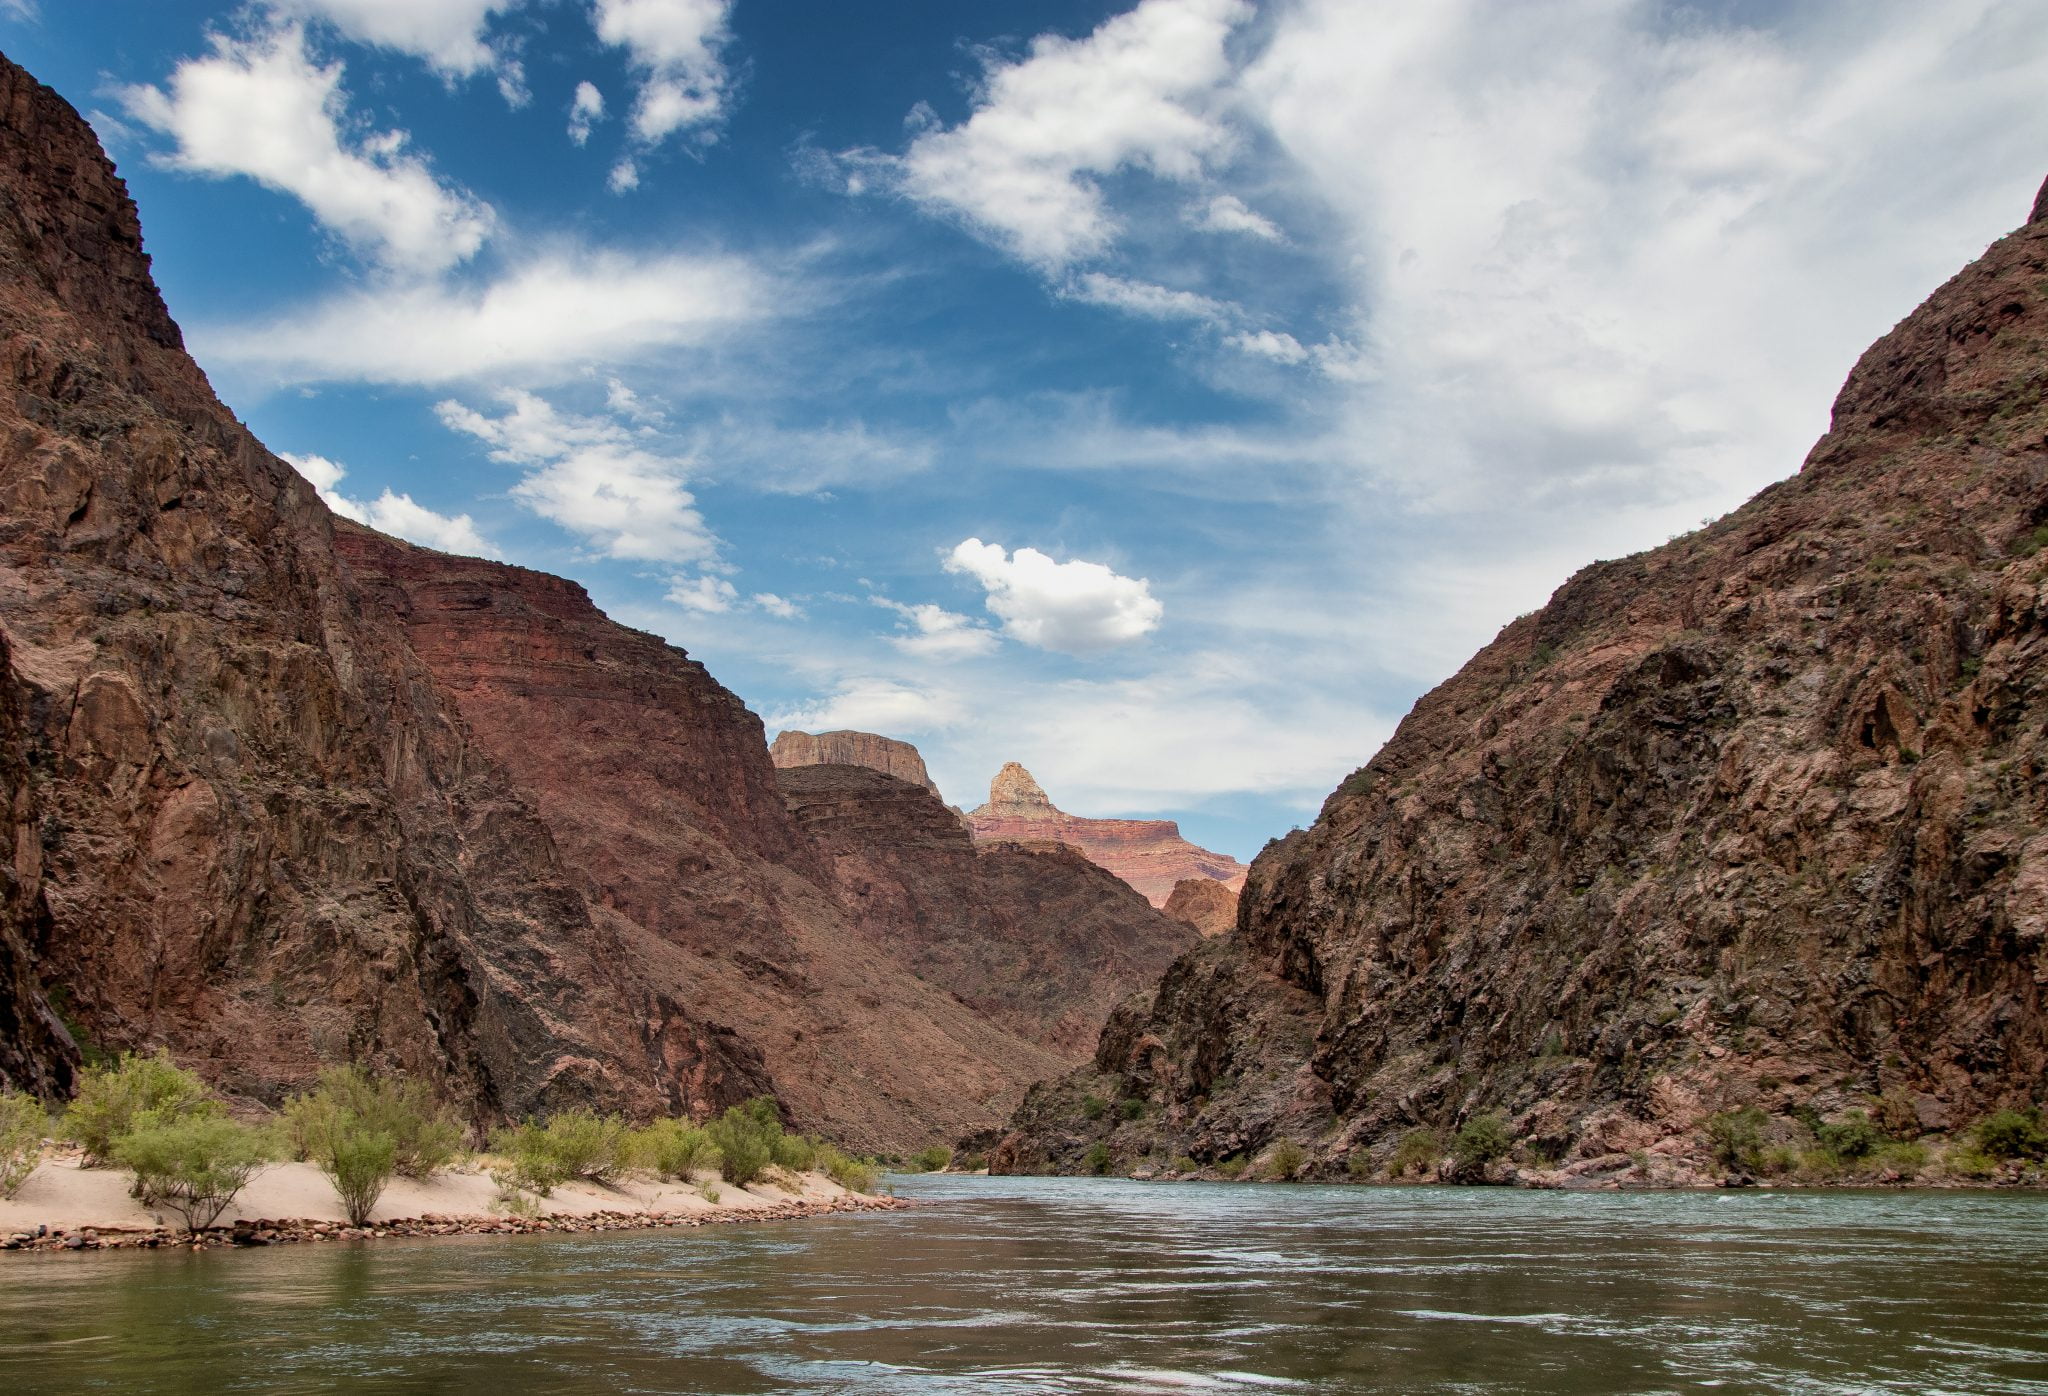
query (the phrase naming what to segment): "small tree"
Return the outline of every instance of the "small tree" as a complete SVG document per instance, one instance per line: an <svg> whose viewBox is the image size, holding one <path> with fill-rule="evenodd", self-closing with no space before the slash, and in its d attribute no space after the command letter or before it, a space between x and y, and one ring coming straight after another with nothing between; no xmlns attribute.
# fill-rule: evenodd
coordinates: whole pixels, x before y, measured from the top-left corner
<svg viewBox="0 0 2048 1396"><path fill-rule="evenodd" d="M217 1118L223 1110L198 1077L177 1067L167 1052L160 1049L152 1056L143 1057L125 1052L114 1065L88 1068L63 1119L64 1135L83 1146L85 1167L101 1167L112 1161L114 1143L132 1130L137 1119L147 1112L162 1124L178 1118Z"/></svg>
<svg viewBox="0 0 2048 1396"><path fill-rule="evenodd" d="M351 1226L366 1226L373 1208L387 1185L396 1165L396 1144L389 1134L350 1123L331 1136L316 1156L319 1166L335 1188Z"/></svg>
<svg viewBox="0 0 2048 1396"><path fill-rule="evenodd" d="M1505 1156L1513 1146L1513 1137L1506 1123L1498 1113L1488 1112L1474 1117L1466 1122L1453 1138L1451 1149L1458 1181L1483 1181L1488 1165Z"/></svg>
<svg viewBox="0 0 2048 1396"><path fill-rule="evenodd" d="M50 1120L41 1103L33 1096L11 1091L0 1091L0 1199L11 1198L34 1171L40 1159Z"/></svg>
<svg viewBox="0 0 2048 1396"><path fill-rule="evenodd" d="M181 1215L190 1234L211 1227L249 1181L274 1156L271 1142L265 1133L216 1114L144 1112L134 1118L134 1127L111 1146L115 1161L136 1173L138 1194Z"/></svg>
<svg viewBox="0 0 2048 1396"><path fill-rule="evenodd" d="M460 1148L463 1127L423 1082L404 1078L376 1077L355 1064L323 1071L315 1091L290 1099L285 1106L286 1126L296 1157L314 1159L313 1140L347 1122L352 1127L388 1135L392 1139L395 1173L423 1180L448 1165Z"/></svg>

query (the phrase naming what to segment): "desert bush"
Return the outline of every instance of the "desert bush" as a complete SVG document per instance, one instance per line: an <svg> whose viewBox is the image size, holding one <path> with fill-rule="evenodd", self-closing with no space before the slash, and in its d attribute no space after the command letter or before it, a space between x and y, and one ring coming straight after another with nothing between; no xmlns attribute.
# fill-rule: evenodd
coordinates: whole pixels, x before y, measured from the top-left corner
<svg viewBox="0 0 2048 1396"><path fill-rule="evenodd" d="M1436 1131L1423 1127L1416 1127L1408 1131L1398 1143L1388 1163L1388 1171L1392 1177L1401 1178L1412 1172L1432 1172L1440 1163L1445 1152L1441 1137Z"/></svg>
<svg viewBox="0 0 2048 1396"><path fill-rule="evenodd" d="M797 1173L808 1172L816 1166L818 1144L806 1135L784 1131L771 1140L771 1156L775 1166Z"/></svg>
<svg viewBox="0 0 2048 1396"><path fill-rule="evenodd" d="M774 1160L775 1143L782 1133L776 1104L770 1097L759 1097L742 1105L729 1108L718 1120L707 1126L707 1132L719 1151L721 1176L729 1183L741 1186L756 1180Z"/></svg>
<svg viewBox="0 0 2048 1396"><path fill-rule="evenodd" d="M1122 1119L1130 1122L1142 1118L1146 1111L1146 1102L1140 1097L1128 1097L1119 1102L1118 1111Z"/></svg>
<svg viewBox="0 0 2048 1396"><path fill-rule="evenodd" d="M1456 1174L1462 1180L1469 1181L1483 1177L1488 1165L1507 1154L1514 1144L1513 1136L1500 1114L1489 1112L1475 1116L1466 1122L1453 1137L1451 1148Z"/></svg>
<svg viewBox="0 0 2048 1396"><path fill-rule="evenodd" d="M1909 1139L1923 1133L1912 1095L1903 1089L1895 1087L1869 1099L1873 1115L1882 1131L1895 1138Z"/></svg>
<svg viewBox="0 0 2048 1396"><path fill-rule="evenodd" d="M1112 1165L1112 1154L1106 1142L1097 1141L1087 1152L1083 1161L1089 1172L1096 1175L1106 1175Z"/></svg>
<svg viewBox="0 0 2048 1396"><path fill-rule="evenodd" d="M878 1181L878 1172L871 1163L851 1157L830 1144L818 1145L816 1166L841 1187L856 1193L873 1193Z"/></svg>
<svg viewBox="0 0 2048 1396"><path fill-rule="evenodd" d="M1269 1178L1278 1181L1291 1181L1299 1175L1306 1162L1306 1152L1299 1143L1291 1139L1282 1138L1273 1145L1266 1157L1266 1171Z"/></svg>
<svg viewBox="0 0 2048 1396"><path fill-rule="evenodd" d="M985 1154L978 1152L971 1152L963 1158L957 1161L959 1169L964 1172L978 1172L987 1168L987 1160Z"/></svg>
<svg viewBox="0 0 2048 1396"><path fill-rule="evenodd" d="M1361 1180L1371 1177L1374 1171L1374 1166L1369 1150L1362 1146L1352 1148L1345 1158L1346 1173L1355 1180Z"/></svg>
<svg viewBox="0 0 2048 1396"><path fill-rule="evenodd" d="M585 1107L555 1113L542 1125L532 1121L493 1133L492 1148L512 1161L512 1177L519 1185L544 1197L563 1182L576 1178L607 1184L632 1163L635 1138L631 1127L618 1115L598 1115Z"/></svg>
<svg viewBox="0 0 2048 1396"><path fill-rule="evenodd" d="M906 1161L906 1172L926 1172L943 1170L951 1161L951 1149L941 1145L933 1145L910 1156Z"/></svg>
<svg viewBox="0 0 2048 1396"><path fill-rule="evenodd" d="M1886 1142L1885 1136L1868 1114L1859 1108L1845 1111L1839 1121L1819 1123L1814 1130L1816 1140L1822 1149L1843 1161L1853 1161L1868 1157Z"/></svg>
<svg viewBox="0 0 2048 1396"><path fill-rule="evenodd" d="M506 1167L492 1169L492 1176L499 1184L501 1194L509 1196L522 1189L544 1198L571 1176L548 1140L546 1128L531 1120L518 1125L501 1127L490 1136L490 1150L506 1159Z"/></svg>
<svg viewBox="0 0 2048 1396"><path fill-rule="evenodd" d="M661 1119L639 1131L635 1143L635 1151L644 1164L664 1178L686 1182L696 1170L717 1168L721 1157L707 1129L676 1119Z"/></svg>
<svg viewBox="0 0 2048 1396"><path fill-rule="evenodd" d="M28 1094L0 1090L0 1199L12 1198L36 1167L51 1123L40 1101Z"/></svg>
<svg viewBox="0 0 2048 1396"><path fill-rule="evenodd" d="M1234 1180L1242 1176L1247 1166L1247 1161L1241 1156L1230 1156L1218 1162L1216 1166L1219 1176L1229 1180Z"/></svg>
<svg viewBox="0 0 2048 1396"><path fill-rule="evenodd" d="M1770 1119L1762 1109L1752 1105L1740 1109L1720 1112L1709 1117L1704 1126L1705 1136L1713 1159L1724 1167L1755 1171L1761 1168L1765 1129Z"/></svg>
<svg viewBox="0 0 2048 1396"><path fill-rule="evenodd" d="M1918 1142L1910 1141L1892 1140L1879 1147L1871 1157L1871 1162L1876 1168L1893 1170L1905 1177L1911 1177L1926 1169L1929 1159L1928 1150Z"/></svg>
<svg viewBox="0 0 2048 1396"><path fill-rule="evenodd" d="M436 1098L426 1083L411 1079L374 1076L355 1064L323 1071L315 1090L288 1100L283 1111L286 1130L294 1156L319 1162L320 1142L345 1132L385 1134L392 1140L393 1172L422 1180L448 1165L460 1150L464 1128L451 1111Z"/></svg>
<svg viewBox="0 0 2048 1396"><path fill-rule="evenodd" d="M1093 1094L1085 1095L1082 1102L1082 1115L1089 1120L1099 1120L1107 1113L1108 1103L1104 1098Z"/></svg>
<svg viewBox="0 0 2048 1396"><path fill-rule="evenodd" d="M1984 1118L1970 1129L1970 1137L1981 1154L1996 1160L2035 1159L2048 1153L2048 1130L2044 1130L2039 1110L2031 1109L2002 1109Z"/></svg>
<svg viewBox="0 0 2048 1396"><path fill-rule="evenodd" d="M1951 1142L1942 1157L1941 1168L1944 1173L1954 1177L1978 1180L1989 1178L1996 1172L1999 1161L1987 1154L1970 1138L1964 1137Z"/></svg>
<svg viewBox="0 0 2048 1396"><path fill-rule="evenodd" d="M113 1161L115 1143L134 1128L136 1120L144 1114L152 1115L159 1126L183 1118L218 1118L224 1111L198 1077L177 1067L166 1051L145 1057L124 1052L114 1064L88 1068L63 1118L63 1133L85 1150L85 1167L102 1167Z"/></svg>
<svg viewBox="0 0 2048 1396"><path fill-rule="evenodd" d="M397 1145L388 1133L348 1122L327 1133L313 1159L333 1185L351 1225L364 1226L396 1167Z"/></svg>
<svg viewBox="0 0 2048 1396"><path fill-rule="evenodd" d="M1768 1176L1784 1176L1796 1170L1800 1161L1800 1152L1786 1145L1769 1145L1760 1150L1758 1167L1759 1171Z"/></svg>
<svg viewBox="0 0 2048 1396"><path fill-rule="evenodd" d="M267 1131L256 1130L218 1114L144 1111L133 1117L130 1128L111 1145L112 1160L135 1172L139 1195L183 1217L188 1231L194 1233L213 1225L247 1183L276 1154L274 1143Z"/></svg>

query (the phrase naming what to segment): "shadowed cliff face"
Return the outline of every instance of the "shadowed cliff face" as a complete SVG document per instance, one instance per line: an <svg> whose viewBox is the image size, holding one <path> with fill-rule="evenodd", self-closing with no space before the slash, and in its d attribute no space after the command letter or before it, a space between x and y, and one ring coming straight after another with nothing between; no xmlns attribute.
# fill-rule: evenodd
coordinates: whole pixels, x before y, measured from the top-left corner
<svg viewBox="0 0 2048 1396"><path fill-rule="evenodd" d="M1187 928L1155 910L1131 888L1065 845L975 844L956 815L925 789L877 772L850 765L808 765L777 772L782 792L797 819L830 860L851 921L876 948L1014 1032L1072 1061L1087 1057L1109 1009L1129 992L1149 984L1195 940Z"/></svg>
<svg viewBox="0 0 2048 1396"><path fill-rule="evenodd" d="M1007 763L992 781L988 802L964 816L976 840L987 842L1059 842L1074 848L1139 891L1155 907L1164 907L1177 882L1190 877L1218 880L1234 891L1242 884L1245 868L1231 858L1199 847L1182 837L1175 821L1099 819L1070 815L1056 808L1029 772L1016 762Z"/></svg>
<svg viewBox="0 0 2048 1396"><path fill-rule="evenodd" d="M1337 1167L1357 1151L1382 1165L1400 1133L1496 1110L1544 1153L1582 1161L1638 1150L1696 1157L1703 1116L1730 1107L1831 1112L1889 1092L1935 1129L2038 1096L2048 1065L2048 669L2048 204L2032 223L1994 246L1861 358L1802 472L1718 522L1650 553L1587 568L1419 703L1386 747L1330 797L1314 827L1268 847L1250 871L1240 933L1206 945L1111 1018L1092 1072L1033 1091L1003 1157L1011 1166L1072 1165L1106 1127L1076 1113L1081 1091L1145 1095L1159 1108L1146 1138L1126 1129L1115 1146L1216 1159L1288 1134L1308 1145L1312 1167Z"/></svg>
<svg viewBox="0 0 2048 1396"><path fill-rule="evenodd" d="M60 1094L79 1055L53 1005L104 1049L163 1045L226 1092L271 1103L339 1060L420 1074L485 1121L583 1103L635 1112L708 1111L769 1090L799 1123L867 1149L913 1147L997 1121L1031 1081L1074 1063L1080 1031L1018 1035L885 953L842 902L834 866L783 805L758 719L680 650L606 620L577 585L525 569L431 553L333 519L308 486L235 423L189 358L151 283L133 207L83 122L61 99L0 59L0 356L14 389L0 401L0 790L15 857L0 896L0 1079ZM1127 972L1116 991L1156 973L1170 950Z"/></svg>

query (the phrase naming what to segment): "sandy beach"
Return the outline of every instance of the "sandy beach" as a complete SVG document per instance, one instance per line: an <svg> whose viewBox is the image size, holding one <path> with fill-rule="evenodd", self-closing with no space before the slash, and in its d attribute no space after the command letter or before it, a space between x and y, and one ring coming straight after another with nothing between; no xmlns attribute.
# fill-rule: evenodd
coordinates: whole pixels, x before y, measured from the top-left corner
<svg viewBox="0 0 2048 1396"><path fill-rule="evenodd" d="M715 1172L702 1172L687 1183L635 1174L608 1186L576 1181L556 1187L549 1197L533 1199L540 1219L548 1223L669 1224L770 1218L894 1205L890 1199L852 1193L821 1173L778 1174L779 1183L759 1181L743 1188L720 1180ZM177 1214L144 1205L129 1195L131 1175L123 1169L82 1169L74 1156L46 1157L12 1199L0 1200L0 1246L16 1235L93 1233L98 1240L183 1232ZM481 1162L443 1171L426 1180L394 1178L370 1214L369 1230L399 1227L414 1234L421 1223L467 1231L505 1226L526 1230L535 1218L510 1214L498 1197L498 1186ZM296 1235L320 1226L346 1232L347 1218L329 1181L309 1162L279 1162L257 1175L219 1219L217 1229L258 1226Z"/></svg>

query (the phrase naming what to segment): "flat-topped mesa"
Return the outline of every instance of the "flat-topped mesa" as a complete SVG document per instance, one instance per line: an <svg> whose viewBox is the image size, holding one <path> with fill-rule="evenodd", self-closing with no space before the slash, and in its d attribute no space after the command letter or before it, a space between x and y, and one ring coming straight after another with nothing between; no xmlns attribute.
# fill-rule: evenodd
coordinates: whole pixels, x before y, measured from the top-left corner
<svg viewBox="0 0 2048 1396"><path fill-rule="evenodd" d="M783 770L815 765L854 765L878 771L919 786L943 799L915 745L864 731L840 730L815 734L787 729L777 735L769 753L774 766Z"/></svg>
<svg viewBox="0 0 2048 1396"><path fill-rule="evenodd" d="M964 816L977 842L1064 843L1140 891L1156 907L1164 907L1178 881L1190 878L1214 879L1234 891L1242 886L1246 868L1233 859L1195 845L1184 838L1173 820L1094 819L1068 814L1055 807L1043 789L1021 764L1009 761L992 780L988 802Z"/></svg>

